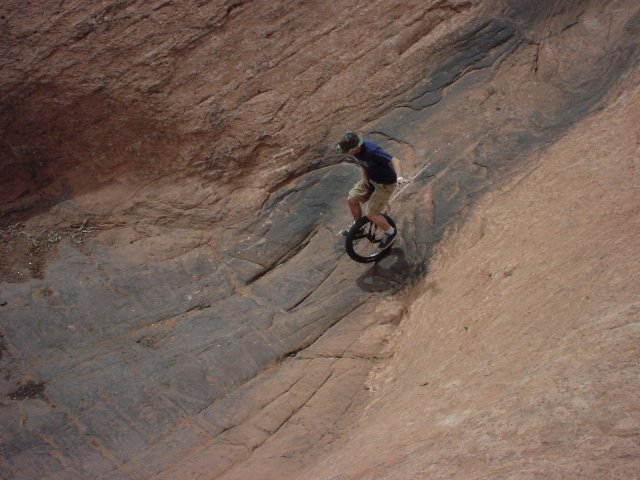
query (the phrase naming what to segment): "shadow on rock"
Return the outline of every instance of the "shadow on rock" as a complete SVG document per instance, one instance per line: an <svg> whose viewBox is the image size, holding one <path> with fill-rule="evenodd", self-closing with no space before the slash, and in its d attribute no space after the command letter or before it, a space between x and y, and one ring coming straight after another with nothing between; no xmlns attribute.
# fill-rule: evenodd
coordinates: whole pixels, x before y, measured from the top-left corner
<svg viewBox="0 0 640 480"><path fill-rule="evenodd" d="M372 293L378 293L396 290L405 284L411 270L411 267L405 257L405 253L402 248L394 247L383 259L378 262L374 263L372 267L362 274L357 280L358 286L364 291Z"/></svg>

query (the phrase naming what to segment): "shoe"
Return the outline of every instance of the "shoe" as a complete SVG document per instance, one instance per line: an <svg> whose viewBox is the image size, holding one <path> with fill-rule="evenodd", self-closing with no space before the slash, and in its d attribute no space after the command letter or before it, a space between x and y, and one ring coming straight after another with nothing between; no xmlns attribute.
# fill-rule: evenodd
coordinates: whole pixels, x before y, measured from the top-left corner
<svg viewBox="0 0 640 480"><path fill-rule="evenodd" d="M344 237L346 237L351 229L355 223L356 222L353 222L346 228L340 231L339 234L340 235ZM363 232L363 230L364 226L360 228L359 232Z"/></svg>
<svg viewBox="0 0 640 480"><path fill-rule="evenodd" d="M397 233L399 232L395 228L393 234L385 234L383 239L380 241L379 246L379 250L383 250L387 248L394 242L397 237Z"/></svg>

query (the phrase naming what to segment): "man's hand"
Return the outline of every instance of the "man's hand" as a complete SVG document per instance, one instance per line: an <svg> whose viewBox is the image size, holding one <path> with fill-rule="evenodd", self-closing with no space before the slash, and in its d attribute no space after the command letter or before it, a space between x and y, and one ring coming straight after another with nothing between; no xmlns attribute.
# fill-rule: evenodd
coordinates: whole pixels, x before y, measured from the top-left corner
<svg viewBox="0 0 640 480"><path fill-rule="evenodd" d="M410 179L405 178L401 176L398 176L397 179L397 184L400 185L404 185L410 183Z"/></svg>

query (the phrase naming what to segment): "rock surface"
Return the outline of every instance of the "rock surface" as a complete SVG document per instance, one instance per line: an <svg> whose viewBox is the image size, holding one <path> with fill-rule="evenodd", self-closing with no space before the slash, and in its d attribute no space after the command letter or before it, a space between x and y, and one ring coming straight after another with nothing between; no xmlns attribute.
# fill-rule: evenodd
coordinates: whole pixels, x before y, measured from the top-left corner
<svg viewBox="0 0 640 480"><path fill-rule="evenodd" d="M0 8L1 68L0 235L0 476L8 478L505 478L635 478L639 475L638 336L640 251L638 163L640 8L635 1L468 1L392 2L348 0L333 3L244 1L193 2L112 0L94 4L8 1ZM332 153L332 142L347 128L358 128L400 158L412 182L395 196L390 207L403 236L387 258L373 266L356 265L345 256L337 231L349 221L344 195L359 173Z"/></svg>

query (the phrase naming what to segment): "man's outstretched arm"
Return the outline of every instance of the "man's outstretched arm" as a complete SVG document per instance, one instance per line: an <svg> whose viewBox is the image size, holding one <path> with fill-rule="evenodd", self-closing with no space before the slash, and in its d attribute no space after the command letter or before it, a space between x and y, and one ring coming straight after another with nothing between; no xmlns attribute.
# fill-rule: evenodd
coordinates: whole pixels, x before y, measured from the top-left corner
<svg viewBox="0 0 640 480"><path fill-rule="evenodd" d="M409 179L404 178L402 175L402 168L400 160L396 157L392 157L391 161L395 171L398 178L397 182L401 184L404 183L408 183Z"/></svg>

